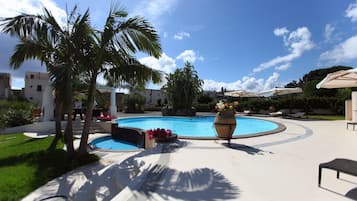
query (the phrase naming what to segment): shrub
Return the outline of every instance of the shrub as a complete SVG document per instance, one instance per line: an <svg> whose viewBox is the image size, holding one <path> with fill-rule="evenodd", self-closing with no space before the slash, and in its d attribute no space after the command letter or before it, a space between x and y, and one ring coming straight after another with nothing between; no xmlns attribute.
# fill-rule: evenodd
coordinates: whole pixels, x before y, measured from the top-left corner
<svg viewBox="0 0 357 201"><path fill-rule="evenodd" d="M198 103L206 103L207 104L212 102L213 100L214 99L207 94L203 94L199 96L197 100Z"/></svg>
<svg viewBox="0 0 357 201"><path fill-rule="evenodd" d="M160 106L146 106L145 109L145 111L161 111L162 107Z"/></svg>
<svg viewBox="0 0 357 201"><path fill-rule="evenodd" d="M275 110L286 109L292 110L297 109L308 113L313 111L313 109L325 109L330 110L336 114L344 114L344 99L337 97L310 97L306 98L306 97L301 96L299 97L279 97L274 99L270 98L260 98L252 99L244 101L240 101L240 103L238 106L238 111L246 110L247 109L258 112L260 110L269 110L272 106Z"/></svg>
<svg viewBox="0 0 357 201"><path fill-rule="evenodd" d="M18 126L32 123L34 119L33 116L33 106L31 103L24 101L0 101L0 128Z"/></svg>
<svg viewBox="0 0 357 201"><path fill-rule="evenodd" d="M125 112L130 113L140 113L144 112L145 97L140 94L136 92L134 92L124 97Z"/></svg>
<svg viewBox="0 0 357 201"><path fill-rule="evenodd" d="M197 112L209 112L213 111L214 107L214 103L212 107L212 104L209 104L197 103L199 104L195 104L194 107L195 107Z"/></svg>

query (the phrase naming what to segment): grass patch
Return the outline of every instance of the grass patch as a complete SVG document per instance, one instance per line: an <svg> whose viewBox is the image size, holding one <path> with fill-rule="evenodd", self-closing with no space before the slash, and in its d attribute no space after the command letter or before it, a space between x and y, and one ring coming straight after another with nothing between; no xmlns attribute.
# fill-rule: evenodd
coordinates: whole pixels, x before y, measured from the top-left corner
<svg viewBox="0 0 357 201"><path fill-rule="evenodd" d="M306 117L309 119L326 120L345 120L345 116L329 115L308 115Z"/></svg>
<svg viewBox="0 0 357 201"><path fill-rule="evenodd" d="M32 139L25 136L22 133L20 134L0 135L0 179L0 200L19 200L37 188L43 185L49 181L75 168L98 160L98 156L92 155L81 161L69 161L66 157L66 153L62 148L64 144L60 142L55 150L51 151L46 151L52 141L53 137L42 139Z"/></svg>

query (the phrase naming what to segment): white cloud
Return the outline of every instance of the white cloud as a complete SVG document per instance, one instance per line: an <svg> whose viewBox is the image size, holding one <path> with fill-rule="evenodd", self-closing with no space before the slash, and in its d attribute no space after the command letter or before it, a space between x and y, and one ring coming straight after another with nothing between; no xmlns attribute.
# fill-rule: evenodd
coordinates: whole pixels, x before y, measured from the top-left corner
<svg viewBox="0 0 357 201"><path fill-rule="evenodd" d="M325 41L330 41L332 37L333 32L335 31L335 27L334 26L330 24L326 24L325 28L324 37L325 37Z"/></svg>
<svg viewBox="0 0 357 201"><path fill-rule="evenodd" d="M163 35L164 38L167 38L168 37L168 33L166 32L164 32Z"/></svg>
<svg viewBox="0 0 357 201"><path fill-rule="evenodd" d="M287 68L291 67L291 63L286 63L275 67L275 70L283 71L289 69Z"/></svg>
<svg viewBox="0 0 357 201"><path fill-rule="evenodd" d="M175 6L177 2L177 0L142 0L142 1L138 3L138 4L134 10L133 12L136 16L138 14L146 17L154 21L155 21L161 17L163 15L172 11Z"/></svg>
<svg viewBox="0 0 357 201"><path fill-rule="evenodd" d="M154 69L162 71L166 73L172 73L177 68L175 59L172 58L163 53L159 59L157 59L151 56L147 57L144 57L139 59L140 63L144 64Z"/></svg>
<svg viewBox="0 0 357 201"><path fill-rule="evenodd" d="M267 80L262 79L258 79L254 77L244 76L241 80L237 80L233 82L221 82L213 80L207 80L209 79L204 80L203 90L212 90L217 91L221 90L221 86L222 87L228 90L245 90L255 92L259 92L263 90L267 90L275 87L279 85L278 80L280 76L279 74L274 72Z"/></svg>
<svg viewBox="0 0 357 201"><path fill-rule="evenodd" d="M186 50L184 51L177 56L176 59L180 59L184 61L184 62L189 61L187 62L193 63L197 60L202 61L204 60L204 57L201 56L193 50Z"/></svg>
<svg viewBox="0 0 357 201"><path fill-rule="evenodd" d="M281 27L283 28L278 28L274 29L274 35L279 36L285 35L285 34L289 33L288 29L285 27Z"/></svg>
<svg viewBox="0 0 357 201"><path fill-rule="evenodd" d="M12 76L11 79L11 88L14 89L20 89L24 87L25 85L24 77L16 77Z"/></svg>
<svg viewBox="0 0 357 201"><path fill-rule="evenodd" d="M303 53L307 51L312 49L314 47L314 43L311 40L311 34L307 27L301 27L297 29L296 30L289 33L282 29L285 29L283 28L282 28L278 31L274 30L277 34L281 34L278 36L284 36L284 45L288 48L289 54L282 56L278 56L266 62L262 63L257 67L253 69L254 73L262 71L269 68L283 65L284 66L290 66L290 64L287 64L298 58L302 56Z"/></svg>
<svg viewBox="0 0 357 201"><path fill-rule="evenodd" d="M350 4L346 10L345 13L345 17L351 18L351 22L356 22L357 20L357 1L354 1L356 2Z"/></svg>
<svg viewBox="0 0 357 201"><path fill-rule="evenodd" d="M320 60L330 61L331 62L336 63L349 61L355 59L357 59L357 35L356 35L349 38L343 42L335 46L332 50L328 51L325 52L320 55Z"/></svg>
<svg viewBox="0 0 357 201"><path fill-rule="evenodd" d="M33 14L38 14L43 13L43 7L45 7L49 10L59 23L64 24L65 24L66 18L66 14L65 10L61 9L54 1L50 0L23 0L9 1L1 0L0 3L0 17L13 17L22 13Z"/></svg>
<svg viewBox="0 0 357 201"><path fill-rule="evenodd" d="M190 33L186 32L179 32L175 34L174 35L174 39L179 40L181 40L185 38L189 38L190 37Z"/></svg>
<svg viewBox="0 0 357 201"><path fill-rule="evenodd" d="M273 88L276 87L280 76L280 74L275 72L266 80L264 87L264 90L268 90Z"/></svg>

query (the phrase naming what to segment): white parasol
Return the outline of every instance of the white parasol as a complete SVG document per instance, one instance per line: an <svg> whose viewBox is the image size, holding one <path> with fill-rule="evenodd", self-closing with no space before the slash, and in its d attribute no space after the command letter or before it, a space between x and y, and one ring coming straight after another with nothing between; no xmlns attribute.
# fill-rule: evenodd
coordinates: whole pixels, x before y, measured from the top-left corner
<svg viewBox="0 0 357 201"><path fill-rule="evenodd" d="M226 96L235 97L258 97L259 95L253 92L251 92L243 90L238 90L234 91L224 92L225 97Z"/></svg>
<svg viewBox="0 0 357 201"><path fill-rule="evenodd" d="M294 88L277 88L279 87L268 90L260 92L259 95L269 96L274 95L284 95L288 94L301 93L303 92L301 88L298 87Z"/></svg>
<svg viewBox="0 0 357 201"><path fill-rule="evenodd" d="M357 87L357 68L354 69L337 71L329 74L321 81L316 85L316 88L340 88L353 87Z"/></svg>

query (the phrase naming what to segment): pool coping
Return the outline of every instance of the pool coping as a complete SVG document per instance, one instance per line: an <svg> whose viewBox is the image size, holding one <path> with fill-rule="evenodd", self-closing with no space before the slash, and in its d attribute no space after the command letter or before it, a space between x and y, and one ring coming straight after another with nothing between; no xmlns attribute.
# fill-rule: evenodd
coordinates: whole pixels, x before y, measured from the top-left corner
<svg viewBox="0 0 357 201"><path fill-rule="evenodd" d="M264 119L259 117L244 116L236 115L245 118L258 119L266 121L272 122L278 125L278 127L276 129L268 131L260 132L252 134L241 135L237 136L232 136L232 139L240 139L247 138L258 137L268 135L276 134L282 132L286 130L286 126L279 122L271 120ZM178 139L198 140L218 140L222 138L216 137L209 137L189 136L182 136L178 134ZM114 120L116 121L120 119L143 118L141 117L152 117L157 118L161 116L137 116L133 117L121 117ZM214 115L201 115L199 116L194 116L197 117L214 117ZM178 116L171 116L169 117L182 118L186 118L188 117ZM138 128L135 129L141 129L139 130L145 131L145 130Z"/></svg>

